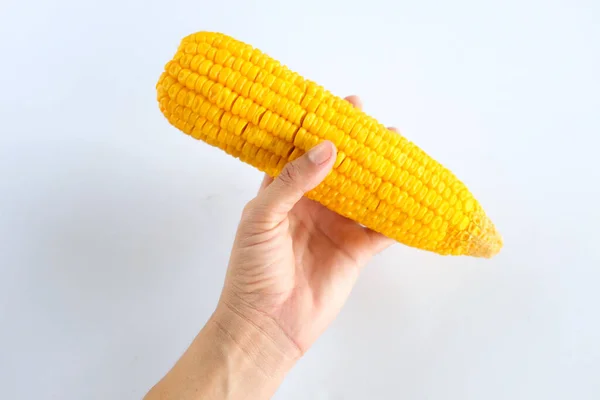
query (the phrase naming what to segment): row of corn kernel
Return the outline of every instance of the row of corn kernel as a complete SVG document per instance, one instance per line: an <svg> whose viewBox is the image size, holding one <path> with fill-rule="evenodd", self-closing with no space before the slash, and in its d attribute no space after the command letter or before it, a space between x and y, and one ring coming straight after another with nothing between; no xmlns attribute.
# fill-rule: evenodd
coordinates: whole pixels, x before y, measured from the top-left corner
<svg viewBox="0 0 600 400"><path fill-rule="evenodd" d="M206 43L214 48L227 50L232 54L245 61L249 61L268 73L284 79L291 82L303 91L306 89L306 84L304 79L298 74L290 70L276 60L249 45L225 36L221 34L215 34L204 32L200 32L189 36L183 39L179 51L192 50L188 45L194 43L199 44Z"/></svg>
<svg viewBox="0 0 600 400"><path fill-rule="evenodd" d="M271 71L267 69L263 68L249 60L237 56L226 49L217 49L205 43L199 45L191 44L187 46L185 52L178 52L171 62L180 64L182 68L187 68L198 71L203 74L208 74L219 75L222 70L235 71L235 77L240 76L251 82L257 83L261 83L278 93L287 97L299 104L304 96L304 88L295 85L293 81L294 77L279 73L275 70ZM167 68L170 68L171 64L167 64Z"/></svg>
<svg viewBox="0 0 600 400"><path fill-rule="evenodd" d="M409 245L416 245L423 240L416 240L420 236L421 227L417 224L397 224L387 218L383 215L372 212L376 209L378 200L369 193L366 200L360 201L353 200L351 196L344 196L338 189L334 189L334 185L339 184L340 177L335 177L335 171L332 171L331 175L319 186L318 190L314 190L308 193L306 196L328 207L333 207L334 210L344 216L354 219L376 231L386 234ZM438 236L434 237L437 241Z"/></svg>

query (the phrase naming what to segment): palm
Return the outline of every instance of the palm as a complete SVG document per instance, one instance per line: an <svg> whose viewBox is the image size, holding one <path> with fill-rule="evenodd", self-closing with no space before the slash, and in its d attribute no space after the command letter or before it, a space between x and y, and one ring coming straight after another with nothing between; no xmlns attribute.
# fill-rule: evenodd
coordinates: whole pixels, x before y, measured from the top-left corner
<svg viewBox="0 0 600 400"><path fill-rule="evenodd" d="M253 308L273 318L302 349L306 349L326 327L339 311L349 294L357 278L361 266L365 264L373 254L388 246L391 241L379 234L375 233L307 198L303 198L293 208L284 222L261 237L257 244L236 246L232 255L234 264L242 267L231 271L229 280L236 289L238 297ZM264 188L271 182L271 178L265 177Z"/></svg>
<svg viewBox="0 0 600 400"><path fill-rule="evenodd" d="M296 281L300 278L311 287L313 293L317 298L329 289L326 285L335 282L335 287L340 287L342 283L352 284L356 278L359 268L378 250L377 243L373 241L374 233L347 219L319 204L304 197L294 208L289 216L290 224L289 237L291 241L296 271Z"/></svg>
<svg viewBox="0 0 600 400"><path fill-rule="evenodd" d="M293 255L295 272L293 290L281 305L280 310L285 311L278 315L280 325L288 327L288 335L293 336L301 348L306 348L326 327L339 311L347 298L358 276L361 266L368 261L371 256L385 246L386 241L376 234L347 219L317 203L305 198L296 205L290 214L290 226L288 240L292 242L289 248ZM311 324L295 324L297 315L303 315ZM289 287L289 282L281 282L284 286Z"/></svg>

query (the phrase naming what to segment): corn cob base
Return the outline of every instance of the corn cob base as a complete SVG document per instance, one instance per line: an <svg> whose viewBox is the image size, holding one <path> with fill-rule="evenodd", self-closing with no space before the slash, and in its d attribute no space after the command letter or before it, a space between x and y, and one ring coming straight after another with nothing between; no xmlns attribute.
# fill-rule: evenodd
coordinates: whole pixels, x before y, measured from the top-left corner
<svg viewBox="0 0 600 400"><path fill-rule="evenodd" d="M489 258L498 253L502 246L502 239L478 202L463 183L449 171L401 135L393 132L343 99L330 93L315 83L305 79L257 49L221 33L199 32L184 38L172 60L168 62L156 86L160 109L171 124L183 132L220 149L248 164L272 176L277 176L284 166L323 140L331 140L338 148L338 155L333 169L323 183L308 193L307 197L342 215L409 246L445 255L464 255Z"/></svg>

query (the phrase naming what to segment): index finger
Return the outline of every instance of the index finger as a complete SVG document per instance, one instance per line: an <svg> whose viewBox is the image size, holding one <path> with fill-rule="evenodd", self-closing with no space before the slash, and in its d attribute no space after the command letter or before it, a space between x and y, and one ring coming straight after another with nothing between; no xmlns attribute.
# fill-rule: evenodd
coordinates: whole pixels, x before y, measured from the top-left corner
<svg viewBox="0 0 600 400"><path fill-rule="evenodd" d="M265 173L263 179L259 188L258 193L260 193L272 183L274 179L272 177Z"/></svg>

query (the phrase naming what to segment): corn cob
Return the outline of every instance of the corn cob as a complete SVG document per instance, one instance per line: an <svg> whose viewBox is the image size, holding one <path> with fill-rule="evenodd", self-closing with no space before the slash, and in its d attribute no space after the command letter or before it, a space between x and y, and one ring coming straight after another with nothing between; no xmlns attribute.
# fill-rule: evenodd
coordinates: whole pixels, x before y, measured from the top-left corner
<svg viewBox="0 0 600 400"><path fill-rule="evenodd" d="M451 172L401 135L387 129L375 119L311 81L307 80L261 51L221 33L199 32L184 37L172 60L167 63L156 86L160 110L173 126L194 138L205 142L272 176L277 176L286 163L300 156L323 140L330 140L337 146L338 154L333 170L321 184L305 195L311 199L340 214L406 245L443 255L463 255L489 258L500 252L503 240L478 202L463 183Z"/></svg>

